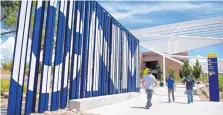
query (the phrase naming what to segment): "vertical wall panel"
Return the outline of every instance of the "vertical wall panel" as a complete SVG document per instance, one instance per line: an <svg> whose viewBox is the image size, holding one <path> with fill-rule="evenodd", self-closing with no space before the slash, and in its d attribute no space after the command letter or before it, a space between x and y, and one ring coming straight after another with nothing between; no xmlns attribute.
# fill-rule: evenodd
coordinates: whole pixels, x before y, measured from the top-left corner
<svg viewBox="0 0 223 115"><path fill-rule="evenodd" d="M115 27L115 23L113 19L112 20L112 31L111 35L112 33L111 38L111 61L110 65L111 63L110 68L110 73L111 81L110 86L111 94L114 94L116 85L115 82L115 74L114 76L115 73L115 69L114 71L115 67L114 69L115 63L115 50L114 52L115 48L115 42L116 44L115 38L115 34L116 32Z"/></svg>
<svg viewBox="0 0 223 115"><path fill-rule="evenodd" d="M110 70L111 66L111 49L112 49L111 45L112 31L112 23L111 19L112 19L109 14L108 21L108 29L109 27L108 34L108 51L107 49L108 53L107 55L108 55L107 61L108 59L107 66L107 94L111 94L111 85L110 84L112 83L111 78L111 74L110 76L111 70L110 72L111 68Z"/></svg>
<svg viewBox="0 0 223 115"><path fill-rule="evenodd" d="M56 11L57 1L50 1L49 3L48 1L48 5L47 22L46 31L44 45L43 63L42 70L41 78L39 102L39 106L38 111L39 113L43 113L44 111L48 110L48 105L49 93L49 89L51 74L52 55L53 47L54 32L55 24L55 20Z"/></svg>
<svg viewBox="0 0 223 115"><path fill-rule="evenodd" d="M127 72L128 67L127 64L127 38L125 30L123 29L122 35L123 37L122 42L123 40L123 46L122 51L123 51L122 66L122 93L126 93L127 91L127 75L128 77Z"/></svg>
<svg viewBox="0 0 223 115"><path fill-rule="evenodd" d="M65 32L65 28L66 20L65 21L66 14L66 10L67 2L63 1L60 1L60 6L59 15L57 31L56 43L55 56L54 66L53 83L52 92L51 99L52 97L51 104L51 111L54 111L58 109L59 102L60 90L61 79L62 71L61 73L62 67L62 54L64 39Z"/></svg>
<svg viewBox="0 0 223 115"><path fill-rule="evenodd" d="M99 24L99 9L97 4L96 9L96 27L95 32L96 30L95 37L95 42L94 61L93 80L94 78L93 85L93 96L98 96L98 92L99 88L98 90L99 78L99 57L100 53L99 46L100 44L99 39L100 35Z"/></svg>
<svg viewBox="0 0 223 115"><path fill-rule="evenodd" d="M107 18L108 20L107 16L107 12L103 10L103 15L104 21L103 26L104 24L103 29L104 33L103 38L104 39L103 44L103 50L104 48L103 53L103 68L102 72L103 70L102 78L103 76L103 80L102 85L103 83L102 89L103 87L102 92L103 92L102 95L106 95L106 91L107 87L106 88L107 84L106 86L107 82L107 48L108 50L107 45L107 38L108 30L106 26L107 25L108 27L108 22Z"/></svg>
<svg viewBox="0 0 223 115"><path fill-rule="evenodd" d="M78 63L77 65L78 60L77 62L79 56L78 52L78 48L80 32L80 12L81 6L80 2L76 1L75 2L75 16L74 25L73 30L74 28L73 35L73 46L72 55L72 59L70 79L70 84L69 99L73 99L77 98L77 92L76 94L77 88L77 75L79 71L77 69Z"/></svg>
<svg viewBox="0 0 223 115"><path fill-rule="evenodd" d="M88 62L87 77L87 88L86 97L91 97L92 95L92 79L93 81L92 77L93 63L93 56L94 36L95 30L94 32L95 28L95 14L96 16L95 9L95 2L92 2L90 3L91 7L90 5L91 9L91 15L90 19L91 17L90 22L91 20L90 25L89 40L89 49Z"/></svg>
<svg viewBox="0 0 223 115"><path fill-rule="evenodd" d="M34 29L33 31L32 42L31 51L29 72L28 79L28 86L26 100L25 110L25 114L31 114L31 112L36 112L31 110L35 109L35 108L36 102L35 104L36 98L36 91L38 78L39 64L39 60L41 44L42 31L44 15L45 4L46 3L41 0L39 0L37 3L35 17Z"/></svg>
<svg viewBox="0 0 223 115"><path fill-rule="evenodd" d="M32 2L28 1L22 1L20 5L20 11L24 11L19 13L19 20L18 29L16 35L16 40L15 44L14 51L13 67L11 75L12 76L10 82L11 82L10 87L9 93L10 93L9 97L8 106L8 114L20 114L21 110L22 98L23 90L23 82L24 76L26 55L27 51L29 28L31 9Z"/></svg>
<svg viewBox="0 0 223 115"><path fill-rule="evenodd" d="M99 22L99 37L98 35L99 39L99 43L98 41L99 45L98 43L99 47L99 58L98 56L99 60L99 74L98 78L99 76L98 80L99 78L98 83L98 95L101 96L102 86L102 68L103 64L102 66L103 62L102 57L104 56L102 55L103 49L102 47L103 43L103 29L102 25L103 27L103 23L102 12L103 14L101 6L98 5L99 15L98 14L99 18L98 16Z"/></svg>
<svg viewBox="0 0 223 115"><path fill-rule="evenodd" d="M68 76L70 71L69 70L69 64L70 54L71 40L72 24L73 14L72 16L73 12L73 1L69 1L71 2L68 2L67 13L68 17L66 22L65 39L64 49L63 60L63 65L62 76L63 74L61 81L62 79L61 85L62 83L61 88L61 94L60 101L61 105L60 103L60 108L63 109L66 107L67 103L67 99L68 83Z"/></svg>
<svg viewBox="0 0 223 115"><path fill-rule="evenodd" d="M19 86L17 88L17 92L16 107L17 109L15 115L19 115L21 112L21 110L22 106L21 108L22 103L23 89L25 73L26 60L28 44L29 36L30 21L32 9L32 2L30 1L29 0L27 4L26 17L24 26L23 41L21 50L20 65L20 69L18 78Z"/></svg>

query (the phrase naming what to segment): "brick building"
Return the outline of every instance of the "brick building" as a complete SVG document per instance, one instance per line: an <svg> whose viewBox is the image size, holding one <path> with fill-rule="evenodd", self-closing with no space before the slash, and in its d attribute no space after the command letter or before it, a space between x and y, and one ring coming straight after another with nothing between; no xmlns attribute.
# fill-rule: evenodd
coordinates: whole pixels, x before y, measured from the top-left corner
<svg viewBox="0 0 223 115"><path fill-rule="evenodd" d="M141 73L147 66L149 69L156 70L156 66L158 62L159 64L162 72L163 68L163 56L160 55L153 52L142 52L140 55L141 61L140 59L141 63ZM174 71L178 76L181 68L181 65L178 63L174 61L167 58L165 58L166 65L165 69L166 67L166 75L168 75L168 71L170 66L174 69ZM184 53L179 53L175 55L180 55L187 56L188 54L188 52L182 52ZM184 61L184 59L174 58L175 59L176 59L182 62Z"/></svg>

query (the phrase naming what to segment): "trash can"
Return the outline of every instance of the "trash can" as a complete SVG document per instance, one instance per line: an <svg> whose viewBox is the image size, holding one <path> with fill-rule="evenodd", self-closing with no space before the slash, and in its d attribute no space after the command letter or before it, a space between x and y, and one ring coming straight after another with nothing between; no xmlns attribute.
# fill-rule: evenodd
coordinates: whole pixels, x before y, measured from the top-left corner
<svg viewBox="0 0 223 115"><path fill-rule="evenodd" d="M161 87L165 85L164 84L163 82L160 82L160 85Z"/></svg>

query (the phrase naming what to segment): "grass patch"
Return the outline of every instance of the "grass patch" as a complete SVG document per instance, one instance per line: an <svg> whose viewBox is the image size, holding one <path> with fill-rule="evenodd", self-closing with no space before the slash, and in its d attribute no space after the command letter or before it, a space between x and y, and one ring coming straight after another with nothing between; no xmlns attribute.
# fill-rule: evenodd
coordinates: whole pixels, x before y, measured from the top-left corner
<svg viewBox="0 0 223 115"><path fill-rule="evenodd" d="M1 79L1 93L6 92L10 91L9 90L10 84L10 80L6 79Z"/></svg>
<svg viewBox="0 0 223 115"><path fill-rule="evenodd" d="M1 93L6 92L10 91L9 90L10 84L10 80L8 79L1 79ZM24 84L23 89L23 93L25 93L27 89L27 88Z"/></svg>

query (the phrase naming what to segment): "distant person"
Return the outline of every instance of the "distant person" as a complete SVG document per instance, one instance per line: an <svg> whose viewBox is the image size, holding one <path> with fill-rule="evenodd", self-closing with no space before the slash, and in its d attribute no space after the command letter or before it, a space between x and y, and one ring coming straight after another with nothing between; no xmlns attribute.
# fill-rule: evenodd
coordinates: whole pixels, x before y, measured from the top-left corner
<svg viewBox="0 0 223 115"><path fill-rule="evenodd" d="M157 85L157 81L155 77L155 76L152 75L151 71L149 71L147 75L143 78L143 85L147 94L147 100L146 109L149 109L152 105L151 101L152 99L153 90L156 85Z"/></svg>
<svg viewBox="0 0 223 115"><path fill-rule="evenodd" d="M188 104L193 103L193 89L195 81L192 77L191 79L191 76L188 75L183 81L185 84L186 82L186 91L188 99Z"/></svg>
<svg viewBox="0 0 223 115"><path fill-rule="evenodd" d="M170 95L172 95L172 97L173 103L175 101L174 90L176 90L176 87L174 79L173 80L172 76L168 76L170 77L167 77L166 84L168 88L168 98L169 102L171 102Z"/></svg>

